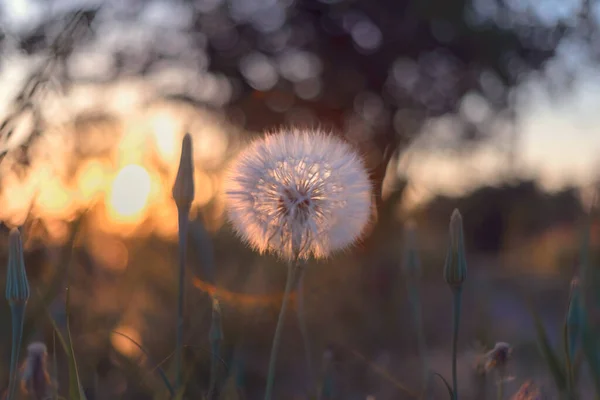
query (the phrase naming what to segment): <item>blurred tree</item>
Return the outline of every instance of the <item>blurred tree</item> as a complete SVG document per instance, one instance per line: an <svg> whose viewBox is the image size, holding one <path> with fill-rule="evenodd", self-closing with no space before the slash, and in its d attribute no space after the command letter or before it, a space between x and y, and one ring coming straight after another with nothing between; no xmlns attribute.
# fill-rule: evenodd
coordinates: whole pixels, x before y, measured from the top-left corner
<svg viewBox="0 0 600 400"><path fill-rule="evenodd" d="M428 225L441 229L447 216L457 207L470 217L465 219L465 233L467 242L472 251L498 255L511 244L504 242L508 237L514 244L543 233L547 229L565 224L570 225L577 224L583 214L583 210L576 188L568 188L556 193L548 193L539 188L534 181L522 181L517 183L496 187L486 186L460 198L437 197L419 211L419 218L427 221Z"/></svg>
<svg viewBox="0 0 600 400"><path fill-rule="evenodd" d="M557 10L544 2L526 4L507 0L318 0L231 0L79 1L70 5L54 0L28 0L31 19L15 19L17 5L5 0L0 47L4 55L22 53L34 60L45 59L31 74L14 100L13 109L0 128L0 139L5 140L24 116L33 120L29 140L34 140L43 131L44 121L36 107L49 86L67 92L75 85L85 82L101 83L134 76L162 82L162 94L224 111L234 120L252 131L282 124L318 125L339 130L364 149L378 190L393 150L407 144L419 131L427 118L455 112L461 120L454 143L475 142L497 133L490 125L500 116L509 120L514 117L512 88L554 56L562 43L580 44L579 48L597 57L600 53L598 29L588 2L579 2ZM563 63L549 73L548 85L559 88L569 84L573 69ZM21 160L28 161L26 151Z"/></svg>

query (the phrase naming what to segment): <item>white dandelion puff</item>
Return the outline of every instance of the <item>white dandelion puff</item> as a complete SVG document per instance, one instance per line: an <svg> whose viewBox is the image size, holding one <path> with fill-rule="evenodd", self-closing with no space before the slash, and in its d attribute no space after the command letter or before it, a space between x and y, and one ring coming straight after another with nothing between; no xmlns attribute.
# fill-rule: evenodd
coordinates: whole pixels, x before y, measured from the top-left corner
<svg viewBox="0 0 600 400"><path fill-rule="evenodd" d="M288 260L312 256L319 258L327 257L331 252L348 247L360 237L371 217L371 184L363 162L350 145L333 136L316 131L302 131L293 129L269 135L255 141L239 155L229 172L226 182L226 194L229 219L240 236L253 247L261 252L273 251Z"/></svg>

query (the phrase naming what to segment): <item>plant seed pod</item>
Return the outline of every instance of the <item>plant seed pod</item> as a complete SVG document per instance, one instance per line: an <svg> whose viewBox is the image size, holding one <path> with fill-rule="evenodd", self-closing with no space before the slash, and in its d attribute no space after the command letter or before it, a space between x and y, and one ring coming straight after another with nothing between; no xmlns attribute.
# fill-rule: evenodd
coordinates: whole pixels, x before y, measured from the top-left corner
<svg viewBox="0 0 600 400"><path fill-rule="evenodd" d="M192 139L190 134L186 133L182 142L182 148L178 172L172 189L172 196L178 208L181 209L190 208L194 198L194 175L193 152Z"/></svg>
<svg viewBox="0 0 600 400"><path fill-rule="evenodd" d="M449 228L450 238L450 242L446 258L444 269L444 280L454 289L459 289L466 278L467 270L464 241L462 217L458 209L455 209L452 214Z"/></svg>

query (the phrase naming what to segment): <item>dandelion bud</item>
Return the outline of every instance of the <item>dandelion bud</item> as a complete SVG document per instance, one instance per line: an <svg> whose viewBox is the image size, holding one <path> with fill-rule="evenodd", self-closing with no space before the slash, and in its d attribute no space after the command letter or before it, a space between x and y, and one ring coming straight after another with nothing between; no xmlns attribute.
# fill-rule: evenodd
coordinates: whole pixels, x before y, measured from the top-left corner
<svg viewBox="0 0 600 400"><path fill-rule="evenodd" d="M465 253L462 217L459 211L455 209L452 214L450 224L450 243L446 258L444 270L444 278L449 285L453 288L460 288L466 278L467 268Z"/></svg>
<svg viewBox="0 0 600 400"><path fill-rule="evenodd" d="M50 394L50 390L52 386L52 382L47 369L47 348L45 344L40 342L33 342L27 348L27 357L25 361L21 378L21 385L24 392L31 395L34 399L38 400L47 399Z"/></svg>
<svg viewBox="0 0 600 400"><path fill-rule="evenodd" d="M24 262L22 242L19 230L17 228L13 228L10 233L9 240L9 251L6 284L6 298L10 304L17 303L25 303L28 301L30 294L30 290Z"/></svg>
<svg viewBox="0 0 600 400"><path fill-rule="evenodd" d="M178 208L183 209L190 207L194 198L194 169L193 160L192 139L190 134L186 133L182 142L182 148L178 172L172 189L172 195Z"/></svg>
<svg viewBox="0 0 600 400"><path fill-rule="evenodd" d="M410 221L405 225L404 234L404 254L403 270L406 276L410 278L418 278L421 272L420 265L420 261L417 249L417 238L416 225L414 221Z"/></svg>
<svg viewBox="0 0 600 400"><path fill-rule="evenodd" d="M578 279L574 278L571 283L571 289L568 310L566 319L567 339L569 356L572 360L580 347L581 340L585 318L584 306L580 283Z"/></svg>

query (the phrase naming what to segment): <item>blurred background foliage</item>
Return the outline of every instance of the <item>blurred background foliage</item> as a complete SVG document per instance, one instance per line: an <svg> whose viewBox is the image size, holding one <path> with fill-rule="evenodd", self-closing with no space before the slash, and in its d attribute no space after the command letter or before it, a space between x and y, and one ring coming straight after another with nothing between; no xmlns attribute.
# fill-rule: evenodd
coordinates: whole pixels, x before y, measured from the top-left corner
<svg viewBox="0 0 600 400"><path fill-rule="evenodd" d="M154 364L168 357L173 348L177 217L170 196L183 132L194 135L197 191L193 208L186 325L189 365L194 367L189 387L190 398L197 398L208 380L208 333L211 311L208 294L221 291L227 366L244 359L248 399L260 392L285 272L274 258L254 254L236 239L225 222L220 180L229 160L254 135L288 125L331 130L358 146L372 175L375 192L374 225L358 247L324 262L311 262L306 279L306 310L316 360L327 347L335 354L339 398L403 398L392 382L373 372L372 362L406 382L417 376L414 329L409 323L405 287L399 270L403 225L409 217L418 223L423 269L425 327L435 369L449 371L449 294L440 276L447 240L447 222L454 206L463 212L470 269L466 292L461 379L473 398L479 398L473 364L477 346L512 340L517 349L514 387L529 377L551 386L533 346L532 324L519 301L519 292L535 293L555 340L566 304L568 284L579 261L580 220L589 203L594 184L548 192L535 178L522 173L516 155L531 82L539 84L551 99L559 99L585 77L582 65L595 64L600 56L599 4L595 1L425 0L232 0L112 1L6 0L1 10L0 41L3 121L0 127L0 216L5 226L24 225L27 268L34 288L58 288L50 298L59 316L66 282L72 289L72 328L84 385L92 398L148 398L164 390L152 376ZM416 143L427 152L440 151L465 156L490 145L499 161L500 181L452 196L434 192L429 199L407 208L411 178L405 167L420 160L409 151ZM303 376L299 332L291 317L283 338L283 359L277 385L282 394L301 393ZM51 329L39 313L31 311L27 337L51 343ZM151 351L153 361L111 330L126 333ZM599 241L596 223L592 226L592 245ZM2 306L2 321L8 321L8 306ZM2 341L8 343L9 329L3 329ZM10 354L3 345L3 360Z"/></svg>

